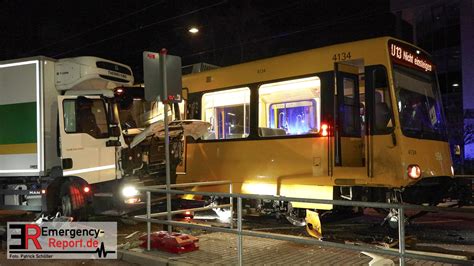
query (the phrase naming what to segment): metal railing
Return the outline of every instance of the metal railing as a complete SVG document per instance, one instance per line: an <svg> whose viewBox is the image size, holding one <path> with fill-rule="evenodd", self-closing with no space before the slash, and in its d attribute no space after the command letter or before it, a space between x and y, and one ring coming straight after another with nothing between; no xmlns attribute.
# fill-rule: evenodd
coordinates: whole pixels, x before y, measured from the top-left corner
<svg viewBox="0 0 474 266"><path fill-rule="evenodd" d="M158 185L154 186L148 186L144 188L137 188L141 191L146 191L146 208L147 212L146 216L147 222L147 249L149 252L151 243L150 237L151 231L151 222L149 221L151 218L167 216L169 222L171 219L171 215L185 213L189 211L195 212L208 210L216 208L224 208L228 207L230 210L230 215L231 219L230 226L231 230L233 227L232 216L233 218L233 198L229 196L229 204L225 204L210 206L196 208L192 208L179 210L171 211L171 208L167 208L167 211L158 213L151 214L151 192L155 190L161 190L165 189L168 185ZM212 181L210 182L199 182L189 183L173 184L169 184L169 188L192 188L202 186L208 186L229 185L229 193L233 193L232 186L232 181ZM168 223L168 231L171 232L172 230L172 225ZM136 219L143 219L143 216L137 215L139 216L135 216ZM168 196L171 193L166 193L167 195L167 201L171 200ZM168 201L167 205L171 204Z"/></svg>
<svg viewBox="0 0 474 266"><path fill-rule="evenodd" d="M270 233L258 232L242 229L242 199L272 200L276 201L314 203L356 207L392 209L397 209L399 217L404 217L405 211L407 209L431 212L448 212L467 213L474 214L474 209L469 209L423 206L419 205L388 203L335 200L314 199L280 196L249 194L238 194L232 193L232 183L229 181L214 181L210 182L187 183L170 185L171 190L166 190L165 185L137 188L141 191L146 192L147 215L135 215L134 220L142 221L147 223L147 249L150 250L150 245L151 223L172 226L180 226L186 228L200 229L205 231L229 233L237 235L238 264L243 265L243 236L249 236L308 244L345 249L362 252L363 251L398 257L400 265L405 265L405 259L408 258L458 264L474 265L474 261L458 256L438 254L436 256L420 254L420 252L405 250L405 219L398 218L398 249L379 247L372 245L366 245L360 246L331 242L323 241L311 238ZM214 206L210 206L173 211L171 213L181 213L187 211L200 211L215 208L230 208L230 228L216 227L205 225L175 221L169 219L165 220L154 219L152 218L165 216L170 217L169 212L164 212L151 214L151 193L159 193L173 195L182 195L186 194L213 197L229 198L229 204L225 204ZM180 190L174 190L171 188L192 188L200 186L215 186L218 185L229 185L229 193ZM233 229L233 199L237 199L237 228Z"/></svg>

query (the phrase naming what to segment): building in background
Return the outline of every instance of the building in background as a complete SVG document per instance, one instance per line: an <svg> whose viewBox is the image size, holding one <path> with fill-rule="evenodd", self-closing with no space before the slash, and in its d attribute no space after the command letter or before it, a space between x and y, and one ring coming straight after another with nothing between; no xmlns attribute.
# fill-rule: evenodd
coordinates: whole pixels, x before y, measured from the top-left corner
<svg viewBox="0 0 474 266"><path fill-rule="evenodd" d="M461 145L461 156L455 157L455 162L459 168L464 165L465 160L474 161L474 55L474 15L473 10L474 0L391 0L391 10L397 17L399 21L405 21L411 24L413 29L413 42L433 55L438 68L440 89L443 95L444 104L448 125L448 134L454 152L455 145Z"/></svg>

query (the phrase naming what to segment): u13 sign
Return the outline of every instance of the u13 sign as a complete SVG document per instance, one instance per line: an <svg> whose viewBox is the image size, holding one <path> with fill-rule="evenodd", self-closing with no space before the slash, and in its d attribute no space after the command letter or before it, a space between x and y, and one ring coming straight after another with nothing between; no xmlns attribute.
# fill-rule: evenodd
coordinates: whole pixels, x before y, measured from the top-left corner
<svg viewBox="0 0 474 266"><path fill-rule="evenodd" d="M395 62L404 65L408 67L422 70L428 72L433 72L433 65L431 61L428 57L428 55L412 46L399 42L390 39L389 44L389 50L390 58Z"/></svg>

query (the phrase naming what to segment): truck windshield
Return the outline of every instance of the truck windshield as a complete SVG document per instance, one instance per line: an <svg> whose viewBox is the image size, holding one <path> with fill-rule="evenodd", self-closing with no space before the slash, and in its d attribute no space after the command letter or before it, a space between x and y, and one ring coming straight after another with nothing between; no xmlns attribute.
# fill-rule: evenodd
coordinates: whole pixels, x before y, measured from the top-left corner
<svg viewBox="0 0 474 266"><path fill-rule="evenodd" d="M440 140L446 140L445 127L445 123L441 106L439 91L434 73L411 68L402 65L394 64L394 81L401 127L404 135L416 138Z"/></svg>

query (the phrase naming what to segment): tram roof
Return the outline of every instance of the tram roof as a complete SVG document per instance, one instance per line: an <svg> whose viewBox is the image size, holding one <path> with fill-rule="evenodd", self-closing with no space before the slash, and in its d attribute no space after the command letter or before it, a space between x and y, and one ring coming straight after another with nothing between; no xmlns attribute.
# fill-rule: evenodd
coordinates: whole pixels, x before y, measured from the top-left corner
<svg viewBox="0 0 474 266"><path fill-rule="evenodd" d="M189 92L194 92L205 91L222 88L229 88L242 85L262 82L290 77L300 76L329 71L333 70L335 61L332 57L336 56L342 57L344 52L346 57L350 53L350 61L358 59L364 59L364 65L371 65L380 64L388 66L388 40L393 39L411 45L413 45L392 37L381 37L351 42L337 44L268 58L229 66L183 76L183 88L188 88Z"/></svg>

